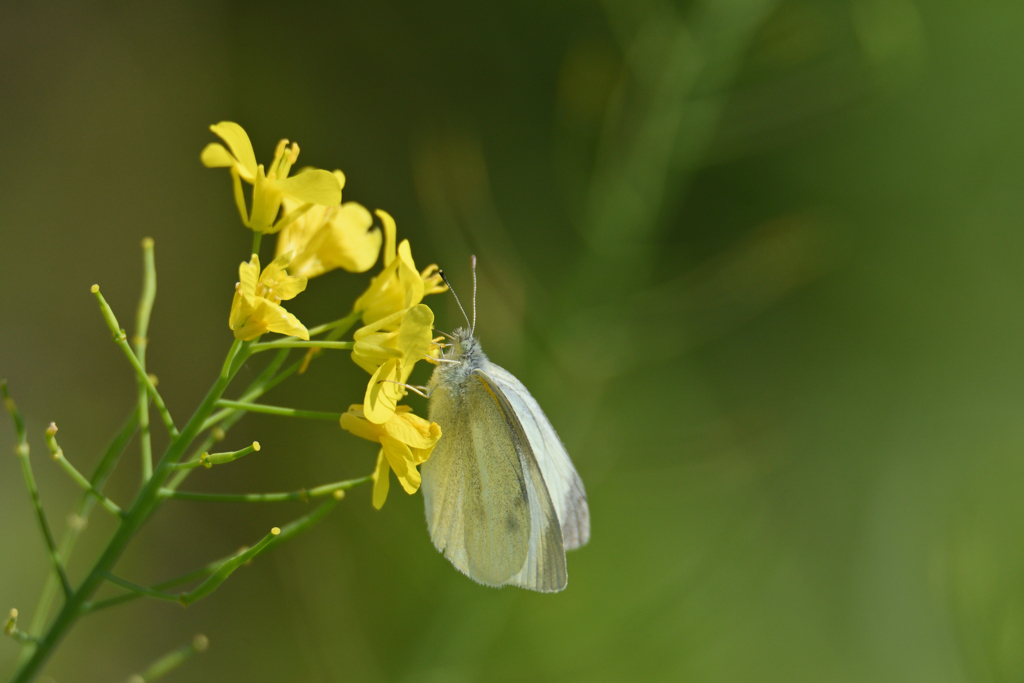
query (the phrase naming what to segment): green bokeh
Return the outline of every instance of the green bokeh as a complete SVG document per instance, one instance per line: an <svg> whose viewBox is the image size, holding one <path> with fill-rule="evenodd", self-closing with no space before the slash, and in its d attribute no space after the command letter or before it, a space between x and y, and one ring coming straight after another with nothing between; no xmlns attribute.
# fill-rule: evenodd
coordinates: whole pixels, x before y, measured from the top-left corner
<svg viewBox="0 0 1024 683"><path fill-rule="evenodd" d="M86 470L135 403L135 383L87 292L98 281L114 309L129 319L141 279L140 238L155 238L159 284L147 358L178 421L202 398L230 345L227 306L251 236L239 226L226 174L198 164L210 123L229 118L246 126L263 161L281 136L301 142L303 163L345 170L345 198L391 212L420 265L439 262L462 291L469 290L469 254L480 257L479 335L490 356L529 385L562 436L587 486L594 530L590 545L569 555L570 588L557 596L479 587L454 570L430 545L419 498L395 487L383 511L372 510L367 489L354 491L318 528L237 572L213 597L187 608L140 602L82 620L46 669L54 681L119 681L203 631L211 648L165 680L232 681L690 680L695 681L1006 681L1024 678L1024 317L1024 53L1021 3L893 0L708 0L680 3L646 0L615 3L180 3L148 8L131 3L9 3L0 8L0 131L7 161L0 168L0 368L27 417L41 493L58 534L78 492L47 455L41 432L55 419L67 457ZM376 450L333 426L249 416L231 432L226 448L260 440L261 453L193 476L190 488L236 492L291 489L369 472ZM141 583L158 582L234 550L308 510L304 505L219 506L174 502L149 523L117 568ZM15 457L0 458L0 610L18 606L27 621L48 567ZM337 412L360 400L365 374L338 353L271 395L276 404ZM343 315L368 278L337 272L318 278L290 308L309 325ZM97 512L69 570L79 580L113 526ZM108 489L124 505L138 480L138 458L127 458ZM448 296L428 300L444 329L462 318ZM13 669L17 646L0 640L0 678ZM14 444L7 420L0 422L0 443Z"/></svg>

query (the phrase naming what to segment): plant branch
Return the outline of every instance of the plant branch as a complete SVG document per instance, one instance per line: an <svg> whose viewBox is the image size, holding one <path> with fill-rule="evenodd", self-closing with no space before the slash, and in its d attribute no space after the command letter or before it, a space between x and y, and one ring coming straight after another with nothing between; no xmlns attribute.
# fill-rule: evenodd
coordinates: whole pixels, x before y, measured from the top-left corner
<svg viewBox="0 0 1024 683"><path fill-rule="evenodd" d="M126 332L120 328L111 308L102 295L98 285L92 285L92 291L100 305L101 311L106 322L113 335L113 340L122 350L135 371L139 381L145 385L153 400L172 439L176 439L179 433L164 402L143 367L127 342Z"/></svg>
<svg viewBox="0 0 1024 683"><path fill-rule="evenodd" d="M3 633L16 641L24 645L31 645L37 642L36 638L17 627L17 618L19 613L17 609L12 608L9 614L9 618L3 628Z"/></svg>
<svg viewBox="0 0 1024 683"><path fill-rule="evenodd" d="M341 413L337 413L303 410L248 402L225 400L216 401L216 407L229 408L246 411L280 416L313 419L336 421L340 420Z"/></svg>
<svg viewBox="0 0 1024 683"><path fill-rule="evenodd" d="M240 399L243 402L251 402L279 384L300 369L305 360L301 360L294 363L271 379L261 379L262 375L253 382ZM203 430L213 427L230 417L234 415L236 419L231 423L231 427L245 412L234 408L224 408L213 414L203 425ZM287 354L288 350L283 348L278 354ZM226 431L230 426L221 425L222 430ZM199 451L206 450L212 442Z"/></svg>
<svg viewBox="0 0 1024 683"><path fill-rule="evenodd" d="M204 466L208 468L218 464L224 464L238 459L253 452L261 450L259 442L254 441L251 445L237 451L216 453L211 454L206 452L202 453L199 459L179 463L172 465L173 469L182 470L193 469L200 466Z"/></svg>
<svg viewBox="0 0 1024 683"><path fill-rule="evenodd" d="M208 595L218 588L231 574L241 566L253 559L267 548L275 537L281 533L280 528L275 527L254 546L234 556L220 565L209 577L193 590L179 595L177 599L181 604L186 606Z"/></svg>
<svg viewBox="0 0 1024 683"><path fill-rule="evenodd" d="M133 341L134 350L142 371L146 375L146 354L148 343L148 327L156 292L156 275L154 255L154 241L148 237L142 240L144 271L142 289L136 315L136 326ZM137 380L138 388L138 405L142 476L143 483L152 476L152 451L149 424L149 400L147 387L140 376Z"/></svg>
<svg viewBox="0 0 1024 683"><path fill-rule="evenodd" d="M340 481L311 488L287 492L242 494L226 494L179 491L168 488L160 489L160 497L203 502L250 503L266 503L292 501L308 501L309 499L332 495L336 496L344 491L372 481L372 476Z"/></svg>
<svg viewBox="0 0 1024 683"><path fill-rule="evenodd" d="M66 599L70 597L73 593L43 508L29 458L30 453L24 421L14 401L9 395L6 381L1 381L0 388L6 408L12 416L18 441L15 451L20 461L23 474L36 514L54 570L59 578Z"/></svg>
<svg viewBox="0 0 1024 683"><path fill-rule="evenodd" d="M134 410L104 452L90 480L91 485L97 490L102 489L135 432L138 426L139 412ZM96 502L96 498L90 492L84 492L60 543L59 552L63 562L67 563ZM34 637L41 634L50 610L59 585L58 575L54 572L49 572L29 626L29 634ZM22 651L22 658L26 658L31 651L28 647Z"/></svg>
<svg viewBox="0 0 1024 683"><path fill-rule="evenodd" d="M167 601L178 602L178 595L142 586L131 582L116 576L108 572L104 572L103 577L106 581L139 595Z"/></svg>
<svg viewBox="0 0 1024 683"><path fill-rule="evenodd" d="M276 340L278 341L260 343L254 344L251 349L251 353L256 353L269 350L280 349L302 348L323 349L350 350L354 348L354 342L325 341L311 340L313 341L297 340L293 341L289 340Z"/></svg>
<svg viewBox="0 0 1024 683"><path fill-rule="evenodd" d="M204 634L197 634L189 643L165 655L153 663L141 674L134 674L127 679L125 683L149 683L169 673L198 653L204 652L209 646L209 639Z"/></svg>
<svg viewBox="0 0 1024 683"><path fill-rule="evenodd" d="M310 338L328 331L333 331L337 333L337 338L346 332L359 320L362 315L362 310L355 310L347 316L343 318L316 326L308 330Z"/></svg>
<svg viewBox="0 0 1024 683"><path fill-rule="evenodd" d="M178 462L198 433L201 426L213 411L215 404L229 385L234 375L221 373L178 436L173 437L160 462L154 469L153 477L143 485L135 500L99 557L76 591L70 595L45 634L26 660L22 662L11 683L29 683L52 654L56 646L81 615L83 606L103 582L105 572L109 572L137 531L162 501L158 494L161 487L172 473L171 465ZM237 342L232 347L233 352L237 347Z"/></svg>
<svg viewBox="0 0 1024 683"><path fill-rule="evenodd" d="M205 566L174 578L154 585L152 589L162 591L208 576L214 572L225 562L231 559L234 555L229 555L209 563ZM82 609L83 613L91 613L105 608L132 601L145 595L141 593L128 591L119 595L97 601L85 603Z"/></svg>
<svg viewBox="0 0 1024 683"><path fill-rule="evenodd" d="M46 441L53 457L80 487L95 497L104 509L121 519L124 514L121 508L95 488L90 481L83 476L65 457L62 449L56 441L55 436L58 429L52 421L45 433Z"/></svg>

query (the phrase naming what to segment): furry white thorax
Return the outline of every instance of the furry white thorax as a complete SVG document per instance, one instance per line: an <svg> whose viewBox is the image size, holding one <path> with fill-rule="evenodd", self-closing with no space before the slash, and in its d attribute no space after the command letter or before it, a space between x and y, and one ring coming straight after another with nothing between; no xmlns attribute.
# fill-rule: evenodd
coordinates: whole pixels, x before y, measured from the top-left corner
<svg viewBox="0 0 1024 683"><path fill-rule="evenodd" d="M461 395L465 393L468 379L474 370L482 368L488 363L488 359L482 350L479 342L468 328L458 328L453 334L454 340L450 342L450 347L444 351L443 358L458 363L442 363L435 368L430 381L431 389L442 389L456 395Z"/></svg>

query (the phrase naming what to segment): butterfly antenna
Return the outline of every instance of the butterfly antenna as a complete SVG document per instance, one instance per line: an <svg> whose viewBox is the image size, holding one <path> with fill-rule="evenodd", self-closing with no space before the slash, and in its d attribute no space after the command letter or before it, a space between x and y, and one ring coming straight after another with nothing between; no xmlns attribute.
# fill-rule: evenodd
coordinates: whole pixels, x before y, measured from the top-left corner
<svg viewBox="0 0 1024 683"><path fill-rule="evenodd" d="M477 309L476 305L477 291L477 283L476 266L477 260L475 255L471 255L471 266L473 281L473 292L472 303L473 315L471 329L471 335L475 333L476 315Z"/></svg>
<svg viewBox="0 0 1024 683"><path fill-rule="evenodd" d="M453 295L457 303L465 318L468 325L472 326L469 317L466 313L464 308L461 303L458 296L454 289L448 281L443 270L439 270L438 273L447 286Z"/></svg>

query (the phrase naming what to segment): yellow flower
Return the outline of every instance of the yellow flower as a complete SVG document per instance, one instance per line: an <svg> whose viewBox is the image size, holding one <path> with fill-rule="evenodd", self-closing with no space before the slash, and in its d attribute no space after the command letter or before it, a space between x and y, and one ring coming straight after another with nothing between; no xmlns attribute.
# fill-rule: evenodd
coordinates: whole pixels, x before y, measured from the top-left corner
<svg viewBox="0 0 1024 683"><path fill-rule="evenodd" d="M420 303L426 295L446 291L436 265L429 266L421 273L416 270L408 240L404 240L396 247L396 225L394 219L384 211L377 209L376 214L381 218L384 228L385 239L384 254L384 268L371 282L370 286L356 302L355 308L363 312L362 318L364 325L369 325L402 310L408 309ZM392 330L400 323L399 317L392 322Z"/></svg>
<svg viewBox="0 0 1024 683"><path fill-rule="evenodd" d="M341 185L335 174L319 169L304 170L292 177L288 175L299 154L297 142L290 145L286 139L278 143L272 163L265 172L263 165L257 165L252 145L244 129L235 122L223 121L209 128L227 144L228 149L218 143L209 143L201 152L201 162L208 167L227 167L231 171L236 202L243 224L256 232L265 233L277 232L304 214L315 205L337 206L341 198ZM241 184L242 179L253 186L252 214L247 211ZM285 198L294 200L297 206L277 221L282 203Z"/></svg>
<svg viewBox="0 0 1024 683"><path fill-rule="evenodd" d="M243 262L239 268L240 280L237 284L229 318L229 325L237 339L245 341L252 340L269 331L299 337L305 340L310 339L306 327L280 305L280 301L292 299L306 288L307 278L288 275L286 270L292 255L287 253L276 259L260 273L259 257L254 253L249 263Z"/></svg>
<svg viewBox="0 0 1024 683"><path fill-rule="evenodd" d="M373 504L378 510L384 505L389 489L389 470L393 470L405 491L411 495L419 489L421 479L417 466L427 461L434 447L442 435L439 426L413 414L408 406L400 406L386 423L378 424L366 420L362 405L353 405L340 418L341 426L355 435L381 444L374 476Z"/></svg>
<svg viewBox="0 0 1024 683"><path fill-rule="evenodd" d="M382 424L390 420L397 408L397 404L406 393L406 389L399 385L407 382L416 362L424 358L431 346L434 315L428 306L419 304L407 310L400 311L357 330L354 335L353 361L372 375L365 392L364 405L366 419L377 424ZM399 329L386 331L396 323Z"/></svg>
<svg viewBox="0 0 1024 683"><path fill-rule="evenodd" d="M314 206L282 229L277 240L277 255L293 250L295 255L290 266L291 273L311 278L340 267L349 272L364 272L370 269L376 261L381 248L382 236L380 230L372 229L372 216L366 208L354 202L348 202L339 206ZM300 202L286 197L281 203L284 211L287 216L301 208ZM334 174L343 189L346 177L337 169Z"/></svg>

